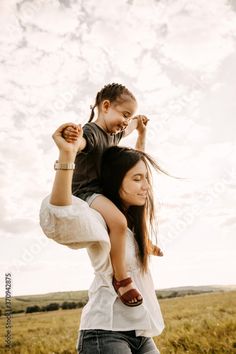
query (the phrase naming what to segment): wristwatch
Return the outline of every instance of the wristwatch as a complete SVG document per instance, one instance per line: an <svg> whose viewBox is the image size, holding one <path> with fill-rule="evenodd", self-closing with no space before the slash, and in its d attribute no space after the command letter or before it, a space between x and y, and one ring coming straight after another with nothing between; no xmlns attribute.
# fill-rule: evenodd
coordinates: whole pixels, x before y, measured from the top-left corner
<svg viewBox="0 0 236 354"><path fill-rule="evenodd" d="M54 170L74 170L75 168L75 163L59 163L57 159L54 164Z"/></svg>

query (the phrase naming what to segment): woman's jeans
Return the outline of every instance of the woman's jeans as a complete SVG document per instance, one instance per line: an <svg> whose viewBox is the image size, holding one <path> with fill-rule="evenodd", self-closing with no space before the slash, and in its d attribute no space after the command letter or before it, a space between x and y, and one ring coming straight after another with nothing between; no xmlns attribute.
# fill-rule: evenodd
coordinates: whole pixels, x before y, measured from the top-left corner
<svg viewBox="0 0 236 354"><path fill-rule="evenodd" d="M135 337L135 331L120 331L98 330L81 330L77 349L79 354L160 354L156 347L154 342L151 338L141 336Z"/></svg>

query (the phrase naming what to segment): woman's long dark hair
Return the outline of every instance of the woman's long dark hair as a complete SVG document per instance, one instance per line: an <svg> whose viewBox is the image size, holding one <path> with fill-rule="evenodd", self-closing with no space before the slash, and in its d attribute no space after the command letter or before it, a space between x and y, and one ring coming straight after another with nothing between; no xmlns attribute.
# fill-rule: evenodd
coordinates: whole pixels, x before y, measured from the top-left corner
<svg viewBox="0 0 236 354"><path fill-rule="evenodd" d="M147 270L147 264L150 244L149 233L154 228L155 210L153 196L151 177L152 178L150 166L151 166L157 171L165 173L152 158L148 154L141 151L125 147L112 146L105 150L102 157L100 176L104 195L113 202L126 217L128 224L134 232L134 236L137 242L139 249L139 255L143 271ZM130 206L126 211L123 205L119 193L123 180L127 172L141 160L144 162L147 168L148 176L148 181L150 186L147 199L145 205L141 206Z"/></svg>

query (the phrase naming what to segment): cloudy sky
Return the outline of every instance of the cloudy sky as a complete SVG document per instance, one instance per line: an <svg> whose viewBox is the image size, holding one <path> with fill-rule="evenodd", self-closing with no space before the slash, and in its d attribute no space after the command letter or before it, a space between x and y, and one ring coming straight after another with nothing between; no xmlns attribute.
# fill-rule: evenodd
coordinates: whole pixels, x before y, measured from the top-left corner
<svg viewBox="0 0 236 354"><path fill-rule="evenodd" d="M0 273L1 291L0 296L4 296L4 279L6 271L12 273L13 295L44 293L54 291L87 289L94 276L85 250L75 251L55 243L44 236L39 226L38 217L41 201L50 191L54 175L53 164L58 154L51 138L53 131L62 123L71 121L85 123L89 116L89 105L93 103L97 92L107 83L118 82L127 86L136 95L139 105L139 113L150 117L146 149L169 173L184 178L180 180L162 176L154 176L154 187L157 207L158 227L158 239L165 253L165 257L152 259L151 266L156 287L161 288L186 285L235 284L236 254L236 98L236 1L212 0L158 0L85 1L79 0L21 0L1 0L0 5L1 32L0 37L0 100L1 104L0 195L1 200L0 219ZM136 138L136 132L122 141L122 145L134 146Z"/></svg>

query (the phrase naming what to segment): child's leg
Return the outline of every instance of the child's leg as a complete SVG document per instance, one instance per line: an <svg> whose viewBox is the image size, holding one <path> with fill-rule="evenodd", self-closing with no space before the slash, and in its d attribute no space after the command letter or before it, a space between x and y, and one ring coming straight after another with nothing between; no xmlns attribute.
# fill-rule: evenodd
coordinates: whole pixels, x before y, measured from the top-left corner
<svg viewBox="0 0 236 354"><path fill-rule="evenodd" d="M103 217L107 225L108 226L111 244L111 250L110 254L115 278L119 281L128 277L125 264L125 249L126 241L127 225L127 221L125 217L122 213L109 199L102 195L99 195L94 199L90 205L90 207L98 211ZM128 285L120 288L119 293L122 295L129 290L133 289L133 288L132 283ZM141 296L139 296L131 300L131 302L137 302L137 300L141 300Z"/></svg>

